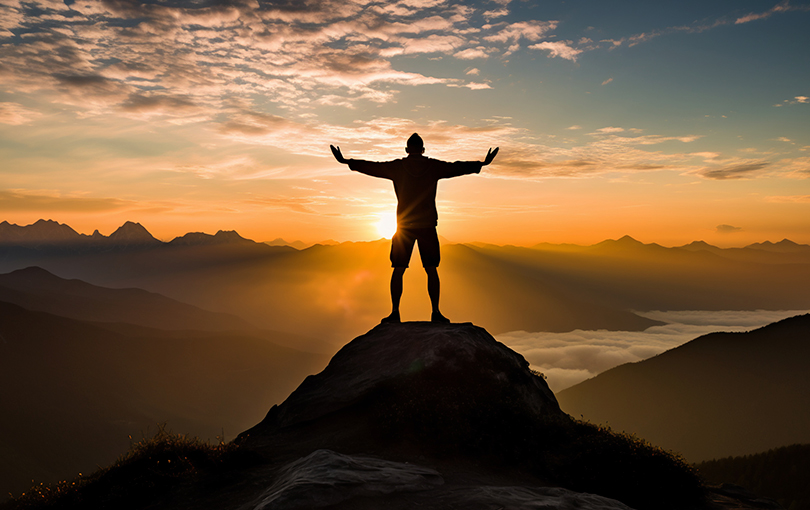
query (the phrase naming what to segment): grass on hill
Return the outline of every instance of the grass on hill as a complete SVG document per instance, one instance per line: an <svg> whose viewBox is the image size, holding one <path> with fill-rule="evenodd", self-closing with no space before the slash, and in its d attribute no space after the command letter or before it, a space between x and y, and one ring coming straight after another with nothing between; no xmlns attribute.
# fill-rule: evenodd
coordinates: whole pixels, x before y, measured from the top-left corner
<svg viewBox="0 0 810 510"><path fill-rule="evenodd" d="M70 509L113 508L122 510L142 508L159 501L170 500L182 489L195 490L225 483L232 479L228 475L251 463L255 460L252 456L240 451L237 445L223 442L220 437L212 444L184 434L175 434L165 429L165 425L160 425L155 435L132 444L130 450L109 467L103 468L90 475L81 475L75 479L54 484L42 484L34 486L27 492L1 506L5 510L30 510L48 508Z"/></svg>

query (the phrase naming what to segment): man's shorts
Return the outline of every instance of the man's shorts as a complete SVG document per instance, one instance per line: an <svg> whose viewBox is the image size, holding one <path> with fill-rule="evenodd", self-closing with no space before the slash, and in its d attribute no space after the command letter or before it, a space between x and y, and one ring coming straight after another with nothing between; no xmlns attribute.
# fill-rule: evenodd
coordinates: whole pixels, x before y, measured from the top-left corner
<svg viewBox="0 0 810 510"><path fill-rule="evenodd" d="M408 268L414 245L418 240L419 246L419 250L423 266L424 268L434 267L438 267L440 260L440 250L438 237L435 226L426 228L398 228L392 239L390 258L393 267Z"/></svg>

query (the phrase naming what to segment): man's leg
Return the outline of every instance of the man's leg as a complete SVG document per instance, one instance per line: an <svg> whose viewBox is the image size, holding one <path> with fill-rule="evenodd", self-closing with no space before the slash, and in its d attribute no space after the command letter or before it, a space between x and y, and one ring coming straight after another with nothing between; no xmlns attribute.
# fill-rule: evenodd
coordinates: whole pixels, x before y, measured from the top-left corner
<svg viewBox="0 0 810 510"><path fill-rule="evenodd" d="M439 309L440 287L440 281L436 267L425 267L427 278L428 292L432 307L431 322L446 323L451 321L442 315Z"/></svg>
<svg viewBox="0 0 810 510"><path fill-rule="evenodd" d="M403 290L403 276L406 269L405 267L395 267L393 270L390 283L390 287L392 306L392 311L390 315L384 318L381 322L397 323L401 321L400 317L399 308L401 297Z"/></svg>

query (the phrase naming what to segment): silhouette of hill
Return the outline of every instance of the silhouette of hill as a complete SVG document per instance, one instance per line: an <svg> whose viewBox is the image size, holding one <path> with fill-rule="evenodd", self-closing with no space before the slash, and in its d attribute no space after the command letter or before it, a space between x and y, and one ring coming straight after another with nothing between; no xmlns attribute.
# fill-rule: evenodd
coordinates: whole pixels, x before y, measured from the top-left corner
<svg viewBox="0 0 810 510"><path fill-rule="evenodd" d="M802 253L807 254L810 250L810 246L806 245L800 245L787 239L782 239L784 240L774 243L767 241L760 243L755 243L747 246L746 248L755 249L780 253Z"/></svg>
<svg viewBox="0 0 810 510"><path fill-rule="evenodd" d="M25 226L20 226L3 221L0 225L0 244L15 244L28 245L51 244L71 242L77 242L83 237L70 227L52 220L45 220L41 219L31 225Z"/></svg>
<svg viewBox="0 0 810 510"><path fill-rule="evenodd" d="M233 244L243 244L254 245L258 244L251 240L244 238L234 231L226 231L220 230L214 235L197 232L189 233L174 239L168 243L169 245L190 246L210 245Z"/></svg>
<svg viewBox="0 0 810 510"><path fill-rule="evenodd" d="M155 245L162 243L152 236L141 224L128 221L108 237L109 241L119 245ZM98 232L97 229L94 234Z"/></svg>
<svg viewBox="0 0 810 510"><path fill-rule="evenodd" d="M289 242L281 238L277 238L273 240L264 243L270 246L288 246L294 248L298 250L302 250L308 247L307 244L299 240ZM333 241L332 244L338 244ZM325 243L319 243L322 244L327 244Z"/></svg>
<svg viewBox="0 0 810 510"><path fill-rule="evenodd" d="M28 490L31 480L53 482L96 470L96 466L110 463L127 449L130 435L137 440L150 426L153 431L158 423L167 422L170 429L212 439L223 432L230 436L256 422L271 404L281 401L305 375L324 366L327 357L273 344L262 335L239 332L167 331L120 323L90 323L26 309L0 301L0 406L4 418L0 422L0 495ZM272 337L290 345L299 339L275 332ZM85 283L61 280L67 288L85 288ZM98 296L116 291L86 287ZM45 275L44 280L54 280L53 275ZM60 299L51 300L61 306Z"/></svg>
<svg viewBox="0 0 810 510"><path fill-rule="evenodd" d="M711 333L644 361L622 365L560 392L558 398L564 411L596 423L609 423L612 428L637 434L657 445L680 452L690 461L749 454L789 444L810 442L810 374L805 366L810 353L810 314L793 317L746 333Z"/></svg>
<svg viewBox="0 0 810 510"><path fill-rule="evenodd" d="M220 509L243 508L285 509L325 507L336 509L579 508L586 510L671 509L704 508L703 491L694 472L679 459L634 439L576 421L563 414L543 378L530 371L525 360L473 324L404 323L380 325L344 346L321 373L309 377L281 404L273 407L260 423L240 435L231 446L219 448L218 460L207 460L187 453L188 446L160 447L168 441L158 438L133 460L91 477L67 495L52 500L54 508L116 507L136 495L139 507Z"/></svg>
<svg viewBox="0 0 810 510"><path fill-rule="evenodd" d="M86 321L121 322L162 329L231 330L251 330L256 328L239 317L222 313L211 312L150 292L139 289L112 289L96 286L77 280L62 279L41 268L30 267L5 274L0 274L0 301L16 304L33 311L42 311L57 315Z"/></svg>
<svg viewBox="0 0 810 510"><path fill-rule="evenodd" d="M713 484L731 483L775 500L784 508L792 510L810 510L810 487L807 483L807 475L810 471L810 444L795 444L751 455L724 458L703 462L697 465L702 477Z"/></svg>

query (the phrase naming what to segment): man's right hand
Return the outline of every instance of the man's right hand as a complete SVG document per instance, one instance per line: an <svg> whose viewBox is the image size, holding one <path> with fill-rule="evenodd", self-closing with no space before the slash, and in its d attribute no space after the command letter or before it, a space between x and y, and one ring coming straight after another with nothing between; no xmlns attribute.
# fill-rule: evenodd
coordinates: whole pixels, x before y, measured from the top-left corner
<svg viewBox="0 0 810 510"><path fill-rule="evenodd" d="M498 152L499 148L495 147L494 151L490 148L484 162L483 163L484 166L489 165L494 159Z"/></svg>
<svg viewBox="0 0 810 510"><path fill-rule="evenodd" d="M348 163L348 161L343 157L339 147L334 146L330 144L330 148L335 158L339 163L344 164Z"/></svg>

